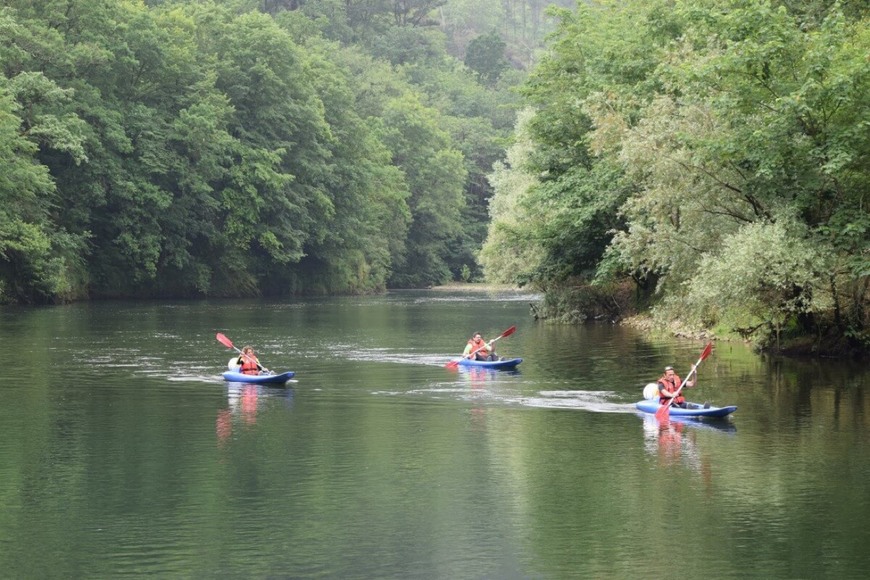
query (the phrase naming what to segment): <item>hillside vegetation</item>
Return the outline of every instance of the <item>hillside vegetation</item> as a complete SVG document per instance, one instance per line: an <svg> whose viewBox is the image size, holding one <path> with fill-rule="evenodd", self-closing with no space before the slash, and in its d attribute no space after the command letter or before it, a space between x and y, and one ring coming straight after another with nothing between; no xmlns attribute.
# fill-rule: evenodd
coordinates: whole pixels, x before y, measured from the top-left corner
<svg viewBox="0 0 870 580"><path fill-rule="evenodd" d="M741 336L763 347L808 352L868 351L870 344L870 113L870 32L867 3L862 1L722 0L628 0L578 4L578 9L555 11L559 21L548 55L535 67L524 89L526 111L519 116L514 141L493 174L492 221L484 251L484 267L490 280L527 284L546 290L550 316L622 316L639 311L651 311L655 327L668 328L673 324Z"/></svg>
<svg viewBox="0 0 870 580"><path fill-rule="evenodd" d="M1 0L0 15L0 302L42 303L104 297L233 296L377 292L388 287L418 287L481 276L476 256L485 236L490 185L485 176L503 153L514 123L518 95L510 90L522 82L543 37L542 4L477 2L359 2L255 0Z"/></svg>

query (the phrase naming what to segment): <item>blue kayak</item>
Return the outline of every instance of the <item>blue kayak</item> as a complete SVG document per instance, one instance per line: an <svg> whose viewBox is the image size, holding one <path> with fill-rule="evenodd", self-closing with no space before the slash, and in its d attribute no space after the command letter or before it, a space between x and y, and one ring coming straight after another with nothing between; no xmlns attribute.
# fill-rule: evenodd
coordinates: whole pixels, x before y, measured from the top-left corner
<svg viewBox="0 0 870 580"><path fill-rule="evenodd" d="M224 371L223 378L228 381L234 382L264 384L283 384L290 380L295 374L295 372L290 371L279 374L270 374L248 375L232 371Z"/></svg>
<svg viewBox="0 0 870 580"><path fill-rule="evenodd" d="M669 409L669 415L677 417L689 417L702 418L704 417L717 418L725 417L737 410L737 406L732 406L720 407L710 406L708 407L702 404L694 403L687 403L688 408L677 407L672 405ZM656 413L661 407L660 402L656 399L654 400L643 400L636 403L636 408L641 411L652 414Z"/></svg>
<svg viewBox="0 0 870 580"><path fill-rule="evenodd" d="M459 365L470 367L480 367L492 369L510 369L514 368L522 362L523 358L517 358L504 360L486 361L467 359L464 358L457 361Z"/></svg>

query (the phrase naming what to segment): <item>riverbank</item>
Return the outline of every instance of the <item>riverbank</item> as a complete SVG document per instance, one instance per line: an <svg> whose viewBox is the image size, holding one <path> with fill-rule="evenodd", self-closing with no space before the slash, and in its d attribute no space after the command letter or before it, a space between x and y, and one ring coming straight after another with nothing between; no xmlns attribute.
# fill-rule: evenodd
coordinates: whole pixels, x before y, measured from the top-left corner
<svg viewBox="0 0 870 580"><path fill-rule="evenodd" d="M620 324L639 330L653 337L659 336L672 336L697 340L724 342L740 342L747 345L756 352L798 358L847 358L864 359L868 358L868 353L857 348L843 337L831 334L824 336L813 336L803 335L782 337L777 345L769 344L763 345L732 332L718 333L708 329L695 330L686 328L678 321L673 321L663 326L655 321L647 314L640 314L620 320Z"/></svg>
<svg viewBox="0 0 870 580"><path fill-rule="evenodd" d="M653 318L649 313L636 313L633 303L633 293L630 287L624 285L610 288L606 291L590 292L589 287L564 289L560 292L552 292L548 295L511 285L455 282L431 288L432 291L479 293L483 294L504 293L515 293L529 296L530 313L533 318L559 324L581 324L592 321L602 321L626 326L640 331L652 337L676 337L702 341L714 341L746 344L756 352L798 358L855 358L866 359L870 354L855 345L845 337L830 333L819 336L783 334L777 344L760 343L723 328L709 329L691 328L678 319L664 323Z"/></svg>

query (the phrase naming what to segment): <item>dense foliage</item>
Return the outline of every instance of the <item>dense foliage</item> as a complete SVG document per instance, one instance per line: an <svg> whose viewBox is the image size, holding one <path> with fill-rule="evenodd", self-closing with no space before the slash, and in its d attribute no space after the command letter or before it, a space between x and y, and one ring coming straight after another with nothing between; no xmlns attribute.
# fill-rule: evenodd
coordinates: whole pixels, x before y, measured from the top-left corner
<svg viewBox="0 0 870 580"><path fill-rule="evenodd" d="M859 1L691 0L629 0L578 4L576 11L561 10L550 55L536 68L525 89L531 112L521 118L507 164L499 165L494 174L493 222L483 254L488 276L553 289L634 280L641 298L654 302L653 312L662 325L677 318L686 325L735 331L764 345L775 345L782 337L815 336L812 348L823 348L826 339L864 349L870 344L870 126L870 24L867 4Z"/></svg>
<svg viewBox="0 0 870 580"><path fill-rule="evenodd" d="M870 342L870 222L866 206L870 180L870 36L867 3L859 0L602 0L559 9L538 0L428 0L337 3L325 0L0 0L0 302L51 302L106 296L229 296L367 292L479 278L482 264L489 279L544 288L550 301L575 312L651 306L658 323L729 330L767 345L798 336L865 348ZM545 58L538 49L551 20L557 21Z"/></svg>
<svg viewBox="0 0 870 580"><path fill-rule="evenodd" d="M432 15L452 13L443 1L336 3L329 1L177 0L1 0L0 9L0 302L50 302L106 296L239 296L263 294L370 292L390 286L417 287L481 275L475 258L485 235L490 186L486 178L512 128L516 95L507 90L522 79L522 71L491 52L476 71L462 64L466 45L482 33L497 50L508 51L492 27L505 21L465 22L462 39Z"/></svg>

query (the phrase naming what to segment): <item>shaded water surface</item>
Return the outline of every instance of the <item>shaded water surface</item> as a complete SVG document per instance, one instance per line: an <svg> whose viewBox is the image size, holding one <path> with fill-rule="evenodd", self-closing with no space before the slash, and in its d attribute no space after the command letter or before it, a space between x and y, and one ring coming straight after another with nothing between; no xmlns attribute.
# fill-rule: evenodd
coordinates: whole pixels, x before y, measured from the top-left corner
<svg viewBox="0 0 870 580"><path fill-rule="evenodd" d="M111 302L36 309L0 309L0 340L10 364L0 387L0 570L14 578L162 576L174 577L321 578L864 578L870 565L870 407L867 368L845 362L769 360L750 353L743 345L718 344L700 369L700 381L689 398L740 407L728 421L658 423L633 409L644 387L671 363L684 375L705 345L691 341L655 341L615 325L550 326L529 317L529 295L399 292L377 297L286 301ZM221 331L239 347L252 343L269 369L297 371L296 381L283 388L225 383L220 376L233 352L214 340ZM492 338L514 324L518 332L496 343L500 354L525 358L516 372L449 370L444 367L476 329Z"/></svg>

